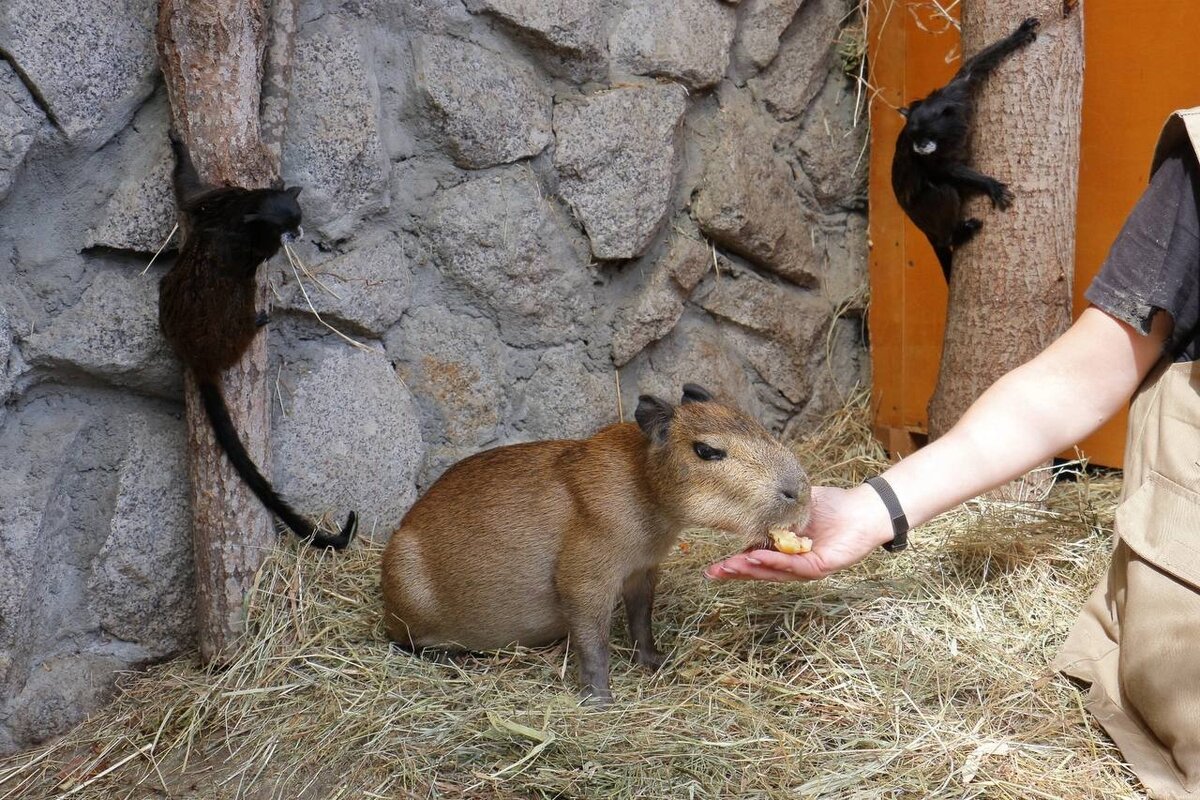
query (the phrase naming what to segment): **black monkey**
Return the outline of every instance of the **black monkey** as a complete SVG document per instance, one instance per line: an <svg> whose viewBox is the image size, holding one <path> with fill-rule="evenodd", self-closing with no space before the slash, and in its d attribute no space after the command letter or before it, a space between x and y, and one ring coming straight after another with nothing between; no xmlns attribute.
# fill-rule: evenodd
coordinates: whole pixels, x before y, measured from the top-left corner
<svg viewBox="0 0 1200 800"><path fill-rule="evenodd" d="M221 389L221 373L240 359L267 318L255 311L255 278L258 266L278 251L285 237L299 235L301 214L297 199L300 188L274 189L215 188L202 185L184 143L171 131L171 141L175 155L174 186L183 238L177 262L159 283L159 318L161 330L183 363L192 370L216 439L237 471L263 504L293 531L314 546L341 549L347 546L357 527L357 514L351 511L339 535L327 535L288 506L274 490L245 449L231 419Z"/></svg>
<svg viewBox="0 0 1200 800"><path fill-rule="evenodd" d="M920 230L927 236L937 255L945 277L949 283L953 250L969 241L981 228L982 222L976 218L962 219L962 203L973 194L988 194L994 207L1007 210L1014 198L1006 185L969 167L969 137L974 107L974 93L989 73L1011 54L1034 41L1039 23L1036 18L1028 18L1010 35L984 49L966 61L948 84L899 112L906 117L906 123L897 140L892 169L892 185L899 204Z"/></svg>

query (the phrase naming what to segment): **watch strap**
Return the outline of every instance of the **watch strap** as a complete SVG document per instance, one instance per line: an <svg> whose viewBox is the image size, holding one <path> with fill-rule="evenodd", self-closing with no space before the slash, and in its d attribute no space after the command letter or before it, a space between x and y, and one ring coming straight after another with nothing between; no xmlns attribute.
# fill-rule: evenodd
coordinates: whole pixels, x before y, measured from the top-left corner
<svg viewBox="0 0 1200 800"><path fill-rule="evenodd" d="M909 525L906 516L898 499L892 488L882 476L876 476L865 481L866 484L871 486L881 498L887 510L892 523L893 533L893 540L882 545L888 552L899 552L907 548Z"/></svg>

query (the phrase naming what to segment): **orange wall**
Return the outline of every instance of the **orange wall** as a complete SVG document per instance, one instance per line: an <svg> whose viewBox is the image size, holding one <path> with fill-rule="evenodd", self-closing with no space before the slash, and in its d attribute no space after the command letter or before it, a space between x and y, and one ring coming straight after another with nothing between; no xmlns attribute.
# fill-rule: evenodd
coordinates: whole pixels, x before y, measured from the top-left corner
<svg viewBox="0 0 1200 800"><path fill-rule="evenodd" d="M1085 0L1085 71L1076 254L1076 314L1084 308L1083 292L1100 267L1111 244L1147 182L1152 152L1164 120L1172 110L1200 105L1200 71L1194 51L1200 41L1200 3L1195 0L1140 0L1134 4L1118 0ZM1083 444L1084 452L1096 462L1119 467L1124 444L1125 412Z"/></svg>
<svg viewBox="0 0 1200 800"><path fill-rule="evenodd" d="M957 69L959 48L958 29L929 12L933 5L923 0L870 0L868 10L869 81L877 90L872 103L872 138L869 201L871 297L870 324L877 422L884 426L920 432L926 429L925 408L936 381L948 293L936 259L923 234L913 226L896 203L889 179L895 140L904 122L895 109L945 83Z"/></svg>
<svg viewBox="0 0 1200 800"><path fill-rule="evenodd" d="M924 94L947 80L957 67L958 33L930 16L927 0L869 0L870 81L879 91L873 103L870 214L872 304L870 320L878 426L925 432L925 408L935 384L945 316L946 290L929 244L901 213L889 188L891 156L902 121L892 108ZM1193 51L1200 36L1200 2L1173 0L1141 0L1136 4L1114 0L1084 0L1085 69L1076 260L1076 314L1083 308L1082 295L1146 182L1153 145L1165 116L1173 109L1200 104L1200 73ZM1123 452L1124 414L1082 445L1094 463L1119 466Z"/></svg>

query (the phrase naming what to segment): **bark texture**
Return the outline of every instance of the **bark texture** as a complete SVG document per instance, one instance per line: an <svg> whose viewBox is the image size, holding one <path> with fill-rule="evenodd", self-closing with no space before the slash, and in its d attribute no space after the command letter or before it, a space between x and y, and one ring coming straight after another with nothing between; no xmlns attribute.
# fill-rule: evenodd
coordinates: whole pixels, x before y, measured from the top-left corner
<svg viewBox="0 0 1200 800"><path fill-rule="evenodd" d="M267 32L265 0L162 0L159 7L158 50L171 104L173 123L186 141L202 178L211 184L266 187L278 179L278 158L272 158L260 139L260 113ZM223 662L244 628L244 600L266 552L277 539L271 516L236 473L216 443L191 375L185 377L194 552L196 564L198 641L202 662ZM249 452L265 475L270 475L268 438L270 429L269 399L266 376L266 336L258 336L240 363L225 373L222 388L232 417ZM265 287L260 284L260 308L266 305Z"/></svg>
<svg viewBox="0 0 1200 800"><path fill-rule="evenodd" d="M1009 184L1017 199L1007 212L993 211L985 197L969 202L967 212L985 221L979 236L955 253L944 342L937 386L929 405L930 434L935 438L946 432L978 396L999 377L1037 354L1071 323L1083 62L1082 6L1068 7L1059 0L974 0L964 5L962 24L963 52L969 55L1010 33L1025 17L1036 16L1042 21L1037 41L1012 56L995 71L978 96L972 140L973 164L980 171Z"/></svg>

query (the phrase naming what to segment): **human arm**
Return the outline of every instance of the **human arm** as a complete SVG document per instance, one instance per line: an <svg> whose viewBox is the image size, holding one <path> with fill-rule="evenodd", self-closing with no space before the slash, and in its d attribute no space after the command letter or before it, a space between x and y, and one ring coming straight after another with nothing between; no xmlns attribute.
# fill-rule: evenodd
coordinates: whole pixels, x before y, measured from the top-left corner
<svg viewBox="0 0 1200 800"><path fill-rule="evenodd" d="M1148 335L1096 308L1090 306L1064 334L1037 356L999 379L972 405L949 433L882 473L898 497L910 524L916 526L968 499L1015 478L1098 429L1124 405L1158 359L1173 327L1169 314L1156 313ZM811 518L803 533L814 541L812 552L796 556L761 550L737 555L709 567L705 574L712 579L804 580L821 578L860 561L893 536L890 519L875 489L864 485L847 490L815 486Z"/></svg>

